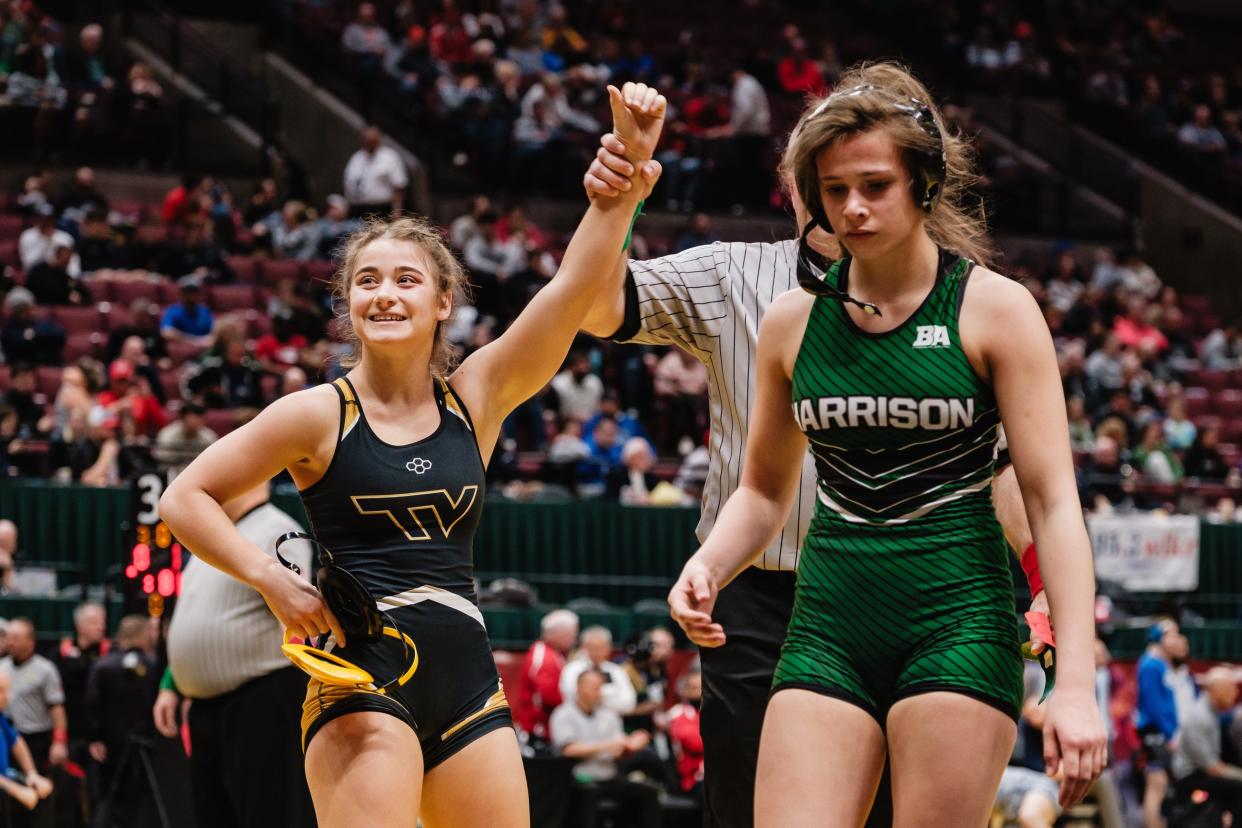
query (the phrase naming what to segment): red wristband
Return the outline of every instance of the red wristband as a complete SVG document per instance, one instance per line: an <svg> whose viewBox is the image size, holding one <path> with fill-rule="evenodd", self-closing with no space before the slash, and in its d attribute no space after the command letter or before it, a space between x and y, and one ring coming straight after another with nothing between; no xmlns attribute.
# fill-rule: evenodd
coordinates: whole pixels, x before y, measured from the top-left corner
<svg viewBox="0 0 1242 828"><path fill-rule="evenodd" d="M1044 586L1040 572L1038 558L1035 545L1031 543L1024 551L1021 556L1021 564L1027 580L1031 597L1035 596L1044 590Z"/></svg>
<svg viewBox="0 0 1242 828"><path fill-rule="evenodd" d="M68 740L67 729L60 728L53 731L52 738L54 743L67 744Z"/></svg>

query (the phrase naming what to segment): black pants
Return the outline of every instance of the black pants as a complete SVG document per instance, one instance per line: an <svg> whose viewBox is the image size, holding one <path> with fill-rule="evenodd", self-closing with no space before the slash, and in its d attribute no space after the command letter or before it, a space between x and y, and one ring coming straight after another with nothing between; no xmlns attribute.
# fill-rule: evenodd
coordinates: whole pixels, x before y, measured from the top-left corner
<svg viewBox="0 0 1242 828"><path fill-rule="evenodd" d="M43 800L31 812L20 806L12 806L12 827L17 828L51 828L55 825L56 803L54 796ZM52 739L51 730L39 733L23 733L22 737L30 751L38 772L47 778L52 778L52 772L48 760Z"/></svg>
<svg viewBox="0 0 1242 828"><path fill-rule="evenodd" d="M191 780L197 828L269 828L276 825L299 828L316 826L315 818L305 776L300 745L300 713L308 678L292 665L252 681L231 692L215 698L194 700L188 713L192 750L190 762Z"/></svg>
<svg viewBox="0 0 1242 828"><path fill-rule="evenodd" d="M1211 800L1215 801L1222 810L1226 810L1234 815L1235 820L1242 815L1242 780L1211 776L1201 771L1196 771L1176 782L1175 788L1179 796L1189 800L1191 793L1196 790L1207 791Z"/></svg>
<svg viewBox="0 0 1242 828"><path fill-rule="evenodd" d="M754 823L754 787L760 736L773 675L793 607L795 584L795 573L762 571L750 566L720 593L712 616L726 630L727 642L723 647L702 649L703 691L701 726L705 757L704 789L705 797L704 825L714 828L748 828ZM891 796L887 765L867 828L886 828L892 823Z"/></svg>

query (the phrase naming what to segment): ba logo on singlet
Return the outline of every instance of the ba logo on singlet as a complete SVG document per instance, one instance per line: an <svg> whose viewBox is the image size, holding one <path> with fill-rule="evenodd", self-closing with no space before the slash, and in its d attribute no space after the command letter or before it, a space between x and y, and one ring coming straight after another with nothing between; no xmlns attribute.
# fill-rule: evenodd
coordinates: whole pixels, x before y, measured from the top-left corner
<svg viewBox="0 0 1242 828"><path fill-rule="evenodd" d="M478 485L466 485L454 499L446 489L385 495L354 496L350 498L360 514L385 517L398 527L409 541L423 541L433 539L428 527L433 527L439 536L447 540L454 526L467 514L474 503L478 492ZM428 517L434 518L434 522L427 522Z"/></svg>
<svg viewBox="0 0 1242 828"><path fill-rule="evenodd" d="M835 428L878 427L939 431L971 427L974 420L974 398L930 398L850 396L800 399L793 404L795 418L803 432L826 430Z"/></svg>
<svg viewBox="0 0 1242 828"><path fill-rule="evenodd" d="M916 338L913 344L913 348L949 348L951 345L946 326L938 325L922 325L917 327Z"/></svg>

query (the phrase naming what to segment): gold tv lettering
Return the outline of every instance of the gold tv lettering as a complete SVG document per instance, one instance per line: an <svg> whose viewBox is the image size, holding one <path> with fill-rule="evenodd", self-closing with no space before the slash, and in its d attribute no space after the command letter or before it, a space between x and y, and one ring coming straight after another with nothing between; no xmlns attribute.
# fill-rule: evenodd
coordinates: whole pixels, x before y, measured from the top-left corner
<svg viewBox="0 0 1242 828"><path fill-rule="evenodd" d="M455 500L446 489L386 495L352 496L351 499L361 515L384 515L395 524L410 541L431 540L431 535L421 513L431 513L443 538L447 540L453 528L468 512L474 503L478 492L478 485L464 486Z"/></svg>

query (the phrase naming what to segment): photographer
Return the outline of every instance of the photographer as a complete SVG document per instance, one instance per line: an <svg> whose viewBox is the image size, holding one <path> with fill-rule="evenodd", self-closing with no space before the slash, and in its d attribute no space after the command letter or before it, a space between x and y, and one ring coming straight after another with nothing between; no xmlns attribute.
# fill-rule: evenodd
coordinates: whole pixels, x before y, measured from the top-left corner
<svg viewBox="0 0 1242 828"><path fill-rule="evenodd" d="M151 654L151 628L146 617L131 614L121 620L114 649L95 664L87 680L86 705L90 731L90 755L102 765L101 786L104 793L94 825L104 827L138 825L138 815L151 795L140 758L132 754L148 745L154 730L150 714L158 689L159 673Z"/></svg>
<svg viewBox="0 0 1242 828"><path fill-rule="evenodd" d="M643 633L626 647L627 659L620 665L635 689L637 702L631 713L625 716L626 730L645 729L654 731L653 715L664 708L667 695L667 662L675 644L672 634L662 627L656 627Z"/></svg>

